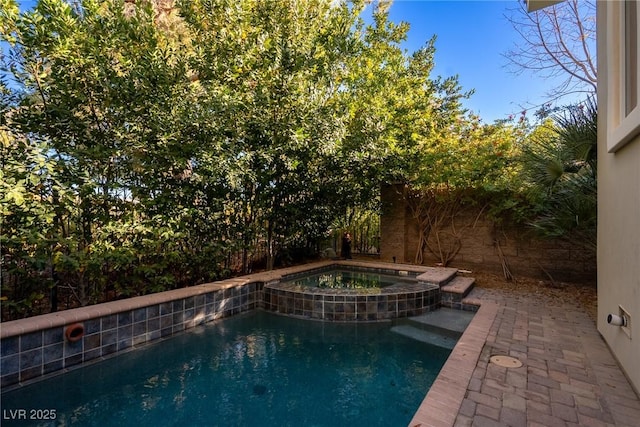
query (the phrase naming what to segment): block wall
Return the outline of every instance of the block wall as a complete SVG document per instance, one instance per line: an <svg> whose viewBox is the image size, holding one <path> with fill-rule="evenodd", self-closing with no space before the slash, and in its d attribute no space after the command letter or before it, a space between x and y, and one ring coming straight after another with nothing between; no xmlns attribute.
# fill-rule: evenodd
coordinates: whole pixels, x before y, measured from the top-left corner
<svg viewBox="0 0 640 427"><path fill-rule="evenodd" d="M453 229L450 224L439 233L441 247L446 250L454 245L460 245L456 255L447 266L466 269L502 273L504 263L515 276L526 276L547 280L550 276L559 281L579 282L587 284L595 283L597 271L595 253L586 249L577 243L573 244L562 241L541 239L525 226L496 225L478 210L466 212L455 219ZM381 192L383 207L381 218L380 261L394 261L401 263L414 263L419 240L417 224L402 199L401 192L396 186L385 186ZM430 251L426 249L423 254L425 265L436 265L442 261ZM436 248L438 242L432 238L429 243Z"/></svg>

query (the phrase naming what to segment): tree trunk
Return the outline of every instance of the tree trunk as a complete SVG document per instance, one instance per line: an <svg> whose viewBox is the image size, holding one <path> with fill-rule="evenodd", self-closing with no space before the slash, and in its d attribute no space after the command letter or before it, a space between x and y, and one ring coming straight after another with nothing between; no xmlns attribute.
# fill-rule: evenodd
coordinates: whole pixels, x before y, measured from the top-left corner
<svg viewBox="0 0 640 427"><path fill-rule="evenodd" d="M273 236L273 225L272 221L268 221L267 240L267 258L266 267L268 271L273 270L275 261L275 254Z"/></svg>

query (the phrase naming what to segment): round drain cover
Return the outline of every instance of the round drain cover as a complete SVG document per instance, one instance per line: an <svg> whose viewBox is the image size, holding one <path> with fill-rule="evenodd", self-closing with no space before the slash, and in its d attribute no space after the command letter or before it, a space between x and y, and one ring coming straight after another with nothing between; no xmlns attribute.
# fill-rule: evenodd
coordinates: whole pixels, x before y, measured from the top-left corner
<svg viewBox="0 0 640 427"><path fill-rule="evenodd" d="M522 362L515 358L509 356L498 355L490 357L490 361L499 366L509 368L517 368L523 366Z"/></svg>

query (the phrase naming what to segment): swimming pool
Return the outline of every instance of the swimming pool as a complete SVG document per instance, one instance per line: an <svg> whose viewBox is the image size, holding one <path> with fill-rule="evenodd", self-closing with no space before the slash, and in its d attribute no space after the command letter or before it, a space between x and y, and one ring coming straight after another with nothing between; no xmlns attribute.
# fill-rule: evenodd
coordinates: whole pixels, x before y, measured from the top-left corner
<svg viewBox="0 0 640 427"><path fill-rule="evenodd" d="M247 425L276 426L369 426L373 425L406 426L448 357L450 351L391 332L395 322L357 323L352 324L303 321L259 310L201 326L157 343L2 394L3 425L163 426L172 425L242 426ZM6 419L5 415L17 414L23 408L28 416L55 412L56 419L52 421Z"/></svg>

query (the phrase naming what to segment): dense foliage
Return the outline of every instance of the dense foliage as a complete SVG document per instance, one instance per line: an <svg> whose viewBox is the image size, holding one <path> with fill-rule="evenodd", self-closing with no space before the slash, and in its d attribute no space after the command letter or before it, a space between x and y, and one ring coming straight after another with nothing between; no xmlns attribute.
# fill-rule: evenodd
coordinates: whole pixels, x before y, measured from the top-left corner
<svg viewBox="0 0 640 427"><path fill-rule="evenodd" d="M590 98L583 103L567 107L546 120L529 135L522 157L528 199L535 208L530 223L540 234L546 237L569 240L574 244L581 245L595 252L597 235L597 106L594 99Z"/></svg>
<svg viewBox="0 0 640 427"><path fill-rule="evenodd" d="M407 183L406 201L418 217L430 212L420 197L427 196L455 209L467 203L491 203L487 209L498 213L513 207L513 194L524 187L517 160L525 132L523 124L507 122L487 125L460 106L465 94L455 78L431 77L434 61L434 38L413 54L401 49L409 25L388 21L389 2L308 0L81 1L40 0L32 11L20 11L13 0L0 0L0 40L3 44L0 87L2 298L2 319L15 318L58 309L197 284L251 269L262 253L266 268L318 252L322 238L361 223L377 207L381 182ZM422 233L427 233L438 213L428 216Z"/></svg>
<svg viewBox="0 0 640 427"><path fill-rule="evenodd" d="M412 114L431 127L444 127L451 116L462 115L456 80L432 80L433 40L412 57L400 48L409 26L388 21L384 3L373 8L361 1L343 3L314 0L290 2L219 0L215 1L151 2L41 0L32 11L20 11L14 2L2 0L0 26L5 46L2 64L2 269L3 315L11 318L50 309L39 305L46 300L56 310L58 290L78 305L205 282L228 274L235 254L241 254L240 269L247 271L257 247L265 247L269 269L279 257L313 249L330 228L356 208L374 205L378 187L391 161L395 163ZM372 19L365 24L365 7Z"/></svg>

